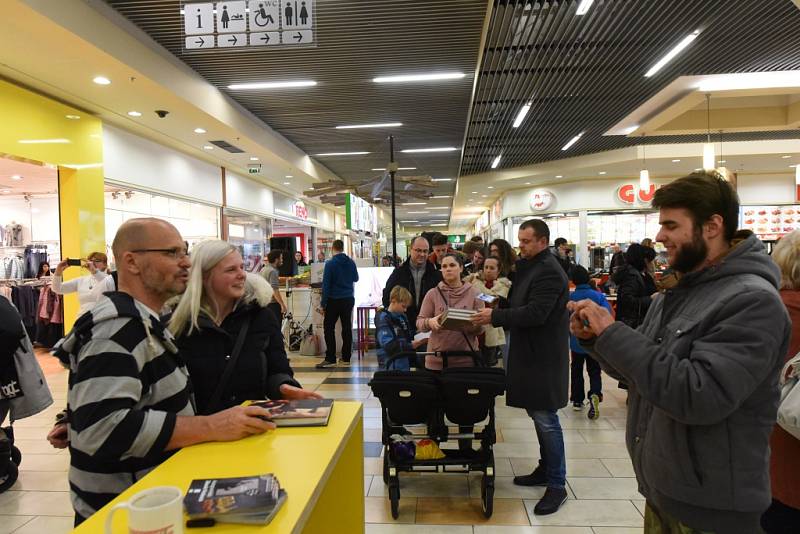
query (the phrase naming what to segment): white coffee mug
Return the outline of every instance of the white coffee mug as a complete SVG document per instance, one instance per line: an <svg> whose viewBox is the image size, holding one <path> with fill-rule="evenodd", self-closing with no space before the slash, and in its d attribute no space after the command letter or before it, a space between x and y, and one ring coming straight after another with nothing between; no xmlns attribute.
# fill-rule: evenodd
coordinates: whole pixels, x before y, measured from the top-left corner
<svg viewBox="0 0 800 534"><path fill-rule="evenodd" d="M112 520L115 512L123 508L128 510L128 533L133 534L183 534L182 492L179 487L169 486L158 486L138 492L127 501L119 503L113 506L106 519L105 528L106 534L112 534Z"/></svg>

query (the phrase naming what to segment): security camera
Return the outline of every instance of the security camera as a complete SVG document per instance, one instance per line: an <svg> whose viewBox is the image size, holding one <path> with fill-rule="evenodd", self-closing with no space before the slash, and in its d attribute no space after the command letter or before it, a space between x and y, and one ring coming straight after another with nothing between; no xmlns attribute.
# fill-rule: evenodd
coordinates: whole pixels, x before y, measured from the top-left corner
<svg viewBox="0 0 800 534"><path fill-rule="evenodd" d="M165 118L169 113L169 111L165 110L155 110L155 112L158 116L160 118Z"/></svg>

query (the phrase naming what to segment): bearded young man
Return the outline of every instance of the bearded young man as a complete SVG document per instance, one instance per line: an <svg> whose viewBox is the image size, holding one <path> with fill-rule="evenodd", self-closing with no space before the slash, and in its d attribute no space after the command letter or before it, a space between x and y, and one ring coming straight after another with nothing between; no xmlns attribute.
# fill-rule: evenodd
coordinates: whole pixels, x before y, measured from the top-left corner
<svg viewBox="0 0 800 534"><path fill-rule="evenodd" d="M654 300L643 323L636 330L613 320L607 310L588 300L570 304L570 328L608 373L630 384L626 442L641 492L647 501L643 532L650 534L673 532L689 533L748 534L760 532L759 518L770 503L769 458L769 436L774 425L779 397L778 378L790 335L790 321L778 293L780 273L755 236L735 240L739 211L739 200L731 185L716 174L694 173L656 191L652 205L660 210L660 231L656 239L666 247L671 267L680 275L678 284Z"/></svg>

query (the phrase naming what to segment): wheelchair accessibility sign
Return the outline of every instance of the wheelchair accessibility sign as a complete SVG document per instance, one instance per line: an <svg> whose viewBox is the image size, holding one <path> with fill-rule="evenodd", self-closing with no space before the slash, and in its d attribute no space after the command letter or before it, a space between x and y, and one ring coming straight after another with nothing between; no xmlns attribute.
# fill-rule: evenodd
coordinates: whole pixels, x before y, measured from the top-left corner
<svg viewBox="0 0 800 534"><path fill-rule="evenodd" d="M315 0L230 0L214 2L185 2L181 10L184 22L184 50L239 47L295 45L307 45L315 43Z"/></svg>

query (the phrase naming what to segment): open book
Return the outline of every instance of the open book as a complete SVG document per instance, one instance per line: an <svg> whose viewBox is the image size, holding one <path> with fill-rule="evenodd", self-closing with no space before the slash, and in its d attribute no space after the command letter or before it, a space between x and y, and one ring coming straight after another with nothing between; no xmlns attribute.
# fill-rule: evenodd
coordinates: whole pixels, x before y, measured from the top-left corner
<svg viewBox="0 0 800 534"><path fill-rule="evenodd" d="M286 499L286 492L281 488L277 478L272 473L254 476L211 479L199 479L193 480L184 499L184 506L190 519L213 518L216 522L229 523L268 524Z"/></svg>

